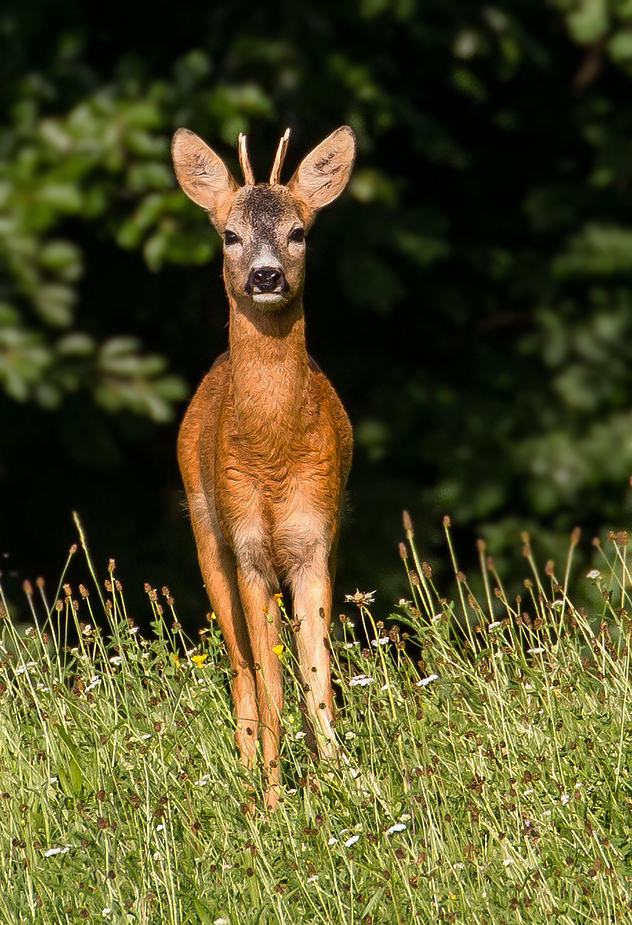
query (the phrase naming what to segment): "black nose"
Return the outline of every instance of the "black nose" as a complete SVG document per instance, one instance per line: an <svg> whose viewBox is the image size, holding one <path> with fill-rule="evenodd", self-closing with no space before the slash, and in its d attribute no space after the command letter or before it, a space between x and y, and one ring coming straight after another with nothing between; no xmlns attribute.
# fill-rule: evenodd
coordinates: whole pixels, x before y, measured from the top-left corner
<svg viewBox="0 0 632 925"><path fill-rule="evenodd" d="M282 288L284 284L284 275L281 269L270 267L264 267L251 270L248 281L247 289L250 291L255 288L260 291L267 292L271 292Z"/></svg>

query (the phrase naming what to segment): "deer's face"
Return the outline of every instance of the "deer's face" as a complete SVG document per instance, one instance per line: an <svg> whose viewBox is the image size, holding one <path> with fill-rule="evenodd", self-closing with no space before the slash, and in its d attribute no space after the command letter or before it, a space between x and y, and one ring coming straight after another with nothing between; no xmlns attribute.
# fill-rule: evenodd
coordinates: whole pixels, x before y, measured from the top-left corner
<svg viewBox="0 0 632 925"><path fill-rule="evenodd" d="M233 198L223 233L224 245L224 274L227 290L240 303L251 302L264 311L280 309L293 300L303 287L305 260L305 224L288 189L279 185L262 185L243 187Z"/></svg>
<svg viewBox="0 0 632 925"><path fill-rule="evenodd" d="M305 157L286 186L280 185L279 177L289 137L289 128L281 140L268 184L256 184L247 156L244 137L240 135L240 159L247 185L239 187L221 158L192 132L181 128L175 134L172 147L175 172L184 192L208 212L211 221L224 240L224 277L229 296L242 306L253 305L264 311L281 309L301 293L304 278L305 250L304 235L319 210L335 200L345 187L352 169L355 152L354 134L348 126L343 126L331 134Z"/></svg>

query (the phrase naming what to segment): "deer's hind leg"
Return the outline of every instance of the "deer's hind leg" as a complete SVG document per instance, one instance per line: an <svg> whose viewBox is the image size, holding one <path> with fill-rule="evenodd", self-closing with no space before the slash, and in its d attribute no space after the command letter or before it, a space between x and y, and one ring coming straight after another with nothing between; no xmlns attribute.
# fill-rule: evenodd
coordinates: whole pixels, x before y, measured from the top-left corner
<svg viewBox="0 0 632 925"><path fill-rule="evenodd" d="M210 510L205 496L189 504L201 571L212 608L215 614L226 646L232 672L231 691L235 712L236 726L235 739L243 765L254 768L259 728L259 712L257 704L257 684L254 659L247 626L239 594L236 562L232 552L225 542L215 518L214 511Z"/></svg>

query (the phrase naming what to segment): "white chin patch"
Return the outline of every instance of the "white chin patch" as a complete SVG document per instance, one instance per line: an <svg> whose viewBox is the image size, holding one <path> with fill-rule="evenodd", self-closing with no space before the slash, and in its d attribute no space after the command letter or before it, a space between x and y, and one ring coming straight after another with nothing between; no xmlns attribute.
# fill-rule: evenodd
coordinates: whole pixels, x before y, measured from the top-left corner
<svg viewBox="0 0 632 925"><path fill-rule="evenodd" d="M278 303L283 301L283 294L276 292L261 292L253 294L253 301L258 303L273 304Z"/></svg>

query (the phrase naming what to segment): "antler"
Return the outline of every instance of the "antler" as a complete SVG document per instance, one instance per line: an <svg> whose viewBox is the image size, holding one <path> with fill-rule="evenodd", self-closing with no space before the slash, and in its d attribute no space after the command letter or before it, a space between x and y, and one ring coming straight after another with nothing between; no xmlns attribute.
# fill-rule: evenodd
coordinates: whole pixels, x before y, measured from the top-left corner
<svg viewBox="0 0 632 925"><path fill-rule="evenodd" d="M280 140L274 161L270 177L269 183L271 186L279 183L280 175L288 147L291 131L288 127Z"/></svg>
<svg viewBox="0 0 632 925"><path fill-rule="evenodd" d="M240 165L243 173L246 186L254 186L255 184L254 174L249 161L246 144L246 137L242 132L239 135L239 149L238 147Z"/></svg>

